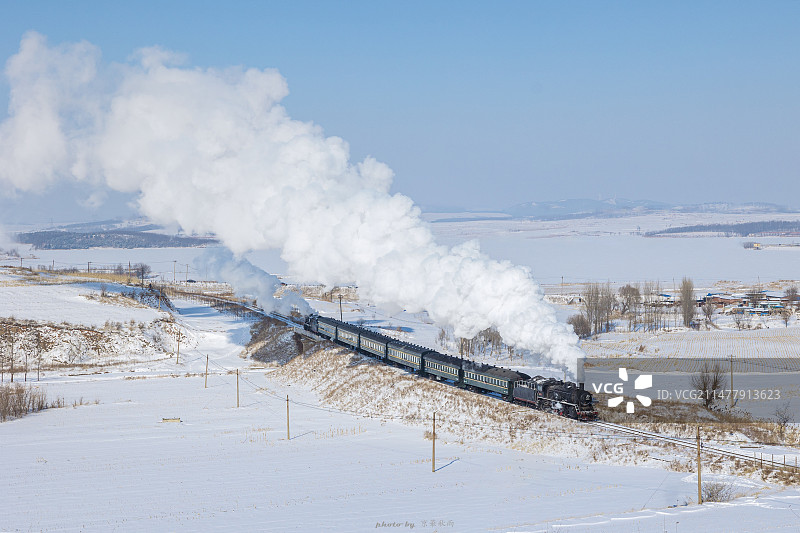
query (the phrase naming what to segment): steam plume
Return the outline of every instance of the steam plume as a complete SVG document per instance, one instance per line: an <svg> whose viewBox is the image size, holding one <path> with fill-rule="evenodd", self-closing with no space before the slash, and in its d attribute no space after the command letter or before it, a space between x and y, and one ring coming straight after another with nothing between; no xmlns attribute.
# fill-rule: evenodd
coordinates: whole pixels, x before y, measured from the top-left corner
<svg viewBox="0 0 800 533"><path fill-rule="evenodd" d="M105 182L115 190L139 193L139 210L156 222L179 225L187 232L214 232L234 254L279 247L293 277L330 284L356 282L363 295L379 304L396 304L410 311L426 310L436 323L453 326L456 336L470 337L494 324L507 343L542 353L573 368L580 351L571 328L559 322L527 269L487 258L473 241L450 249L437 244L409 197L388 193L394 172L371 157L351 164L347 142L337 137L326 137L317 125L291 119L279 103L288 93L287 83L277 71L235 68L221 70L179 67L180 57L156 47L138 51L136 62L102 68L99 51L88 42L50 47L43 36L31 32L23 38L19 52L8 61L6 71L11 87L10 115L0 126L0 180L19 190L38 190L61 178Z"/></svg>
<svg viewBox="0 0 800 533"><path fill-rule="evenodd" d="M265 309L274 310L288 316L295 309L304 314L309 314L312 310L308 304L299 294L289 291L285 292L281 298L275 298L274 294L281 287L281 281L275 276L267 273L245 259L236 259L229 250L214 248L210 248L196 260L198 268L206 272L213 279L226 281L236 288L237 292L255 296L259 305Z"/></svg>

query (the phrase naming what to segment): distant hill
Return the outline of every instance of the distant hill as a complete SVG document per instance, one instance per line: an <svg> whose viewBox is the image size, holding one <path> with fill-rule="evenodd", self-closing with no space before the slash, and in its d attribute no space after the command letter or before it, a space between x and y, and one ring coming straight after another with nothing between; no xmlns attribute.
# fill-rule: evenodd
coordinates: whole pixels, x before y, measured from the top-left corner
<svg viewBox="0 0 800 533"><path fill-rule="evenodd" d="M729 236L752 237L775 236L800 236L800 221L786 221L774 220L772 221L764 221L734 224L709 224L674 227L645 233L645 236L652 237L683 234L688 233L713 233Z"/></svg>
<svg viewBox="0 0 800 533"><path fill-rule="evenodd" d="M218 243L215 239L203 237L192 237L169 235L127 229L125 230L97 231L85 232L57 230L17 233L16 238L18 243L29 244L38 249L85 249L98 247L119 248L153 248L176 247L197 247Z"/></svg>
<svg viewBox="0 0 800 533"><path fill-rule="evenodd" d="M793 213L797 211L787 207L768 203L748 203L742 204L720 203L710 203L679 205L647 200L610 199L606 200L577 199L565 199L567 200L531 202L521 203L502 211L515 218L526 218L542 220L555 220L591 217L618 217L659 212L694 213Z"/></svg>

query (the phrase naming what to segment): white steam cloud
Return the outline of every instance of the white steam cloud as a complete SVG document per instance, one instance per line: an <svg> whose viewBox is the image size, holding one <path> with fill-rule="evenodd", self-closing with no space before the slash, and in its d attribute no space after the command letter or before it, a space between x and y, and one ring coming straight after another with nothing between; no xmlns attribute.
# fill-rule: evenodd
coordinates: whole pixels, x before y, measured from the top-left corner
<svg viewBox="0 0 800 533"><path fill-rule="evenodd" d="M278 247L293 276L326 284L357 282L361 294L379 304L396 304L410 311L426 310L436 323L453 326L456 336L470 337L494 324L507 343L543 354L574 369L576 358L582 355L571 327L559 322L527 269L487 258L473 242L449 249L437 244L410 198L388 192L394 172L371 157L351 164L347 142L337 137L326 137L317 125L291 119L279 103L288 93L287 83L277 71L235 68L222 70L179 67L179 57L156 47L139 51L135 63L101 67L99 50L87 43L50 47L43 36L31 32L22 39L20 51L7 62L6 73L12 87L8 118L0 126L0 181L20 190L40 190L55 180L67 178L105 183L115 190L139 193L139 208L147 217L164 224L178 224L187 232L214 232L234 254Z"/></svg>
<svg viewBox="0 0 800 533"><path fill-rule="evenodd" d="M313 311L305 300L297 293L289 291L285 292L281 298L275 298L275 293L281 286L281 281L275 276L267 273L245 259L236 259L230 251L217 248L210 248L196 260L197 267L205 271L213 279L229 282L238 292L255 297L262 308L276 311L288 316L294 309L305 315Z"/></svg>

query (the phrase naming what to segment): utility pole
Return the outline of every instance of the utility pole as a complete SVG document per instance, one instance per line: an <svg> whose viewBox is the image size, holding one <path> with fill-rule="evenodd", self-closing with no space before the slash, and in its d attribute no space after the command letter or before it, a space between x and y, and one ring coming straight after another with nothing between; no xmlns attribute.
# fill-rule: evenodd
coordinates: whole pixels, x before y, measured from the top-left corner
<svg viewBox="0 0 800 533"><path fill-rule="evenodd" d="M701 450L700 431L700 427L698 424L697 429L697 475L698 483L697 487L698 493L698 504L702 505L701 475Z"/></svg>
<svg viewBox="0 0 800 533"><path fill-rule="evenodd" d="M289 421L289 397L287 394L286 401L286 406L287 434L287 441L290 440Z"/></svg>
<svg viewBox="0 0 800 533"><path fill-rule="evenodd" d="M87 262L87 273L90 273L90 263L92 262Z"/></svg>
<svg viewBox="0 0 800 533"><path fill-rule="evenodd" d="M434 411L433 416L433 425L432 452L432 472L436 472L435 465L435 452L436 430L436 414Z"/></svg>
<svg viewBox="0 0 800 533"><path fill-rule="evenodd" d="M189 266L187 262L186 267L186 276L185 280L188 284L188 280Z"/></svg>
<svg viewBox="0 0 800 533"><path fill-rule="evenodd" d="M176 363L177 365L179 360L180 346L181 334L180 329L178 329L177 336L177 348L176 359ZM161 298L159 294L159 296L159 308L160 310L160 306Z"/></svg>
<svg viewBox="0 0 800 533"><path fill-rule="evenodd" d="M14 335L15 334L11 333L10 342L10 369L11 383L15 382L14 381Z"/></svg>
<svg viewBox="0 0 800 533"><path fill-rule="evenodd" d="M734 394L733 371L733 360L734 356L731 352L730 359L730 409L733 410L734 406Z"/></svg>
<svg viewBox="0 0 800 533"><path fill-rule="evenodd" d="M36 335L36 344L37 366L37 383L40 379L40 374L41 352L41 341L39 332L37 330Z"/></svg>
<svg viewBox="0 0 800 533"><path fill-rule="evenodd" d="M176 265L176 260L173 260L173 283L175 283L175 279L176 275L175 273Z"/></svg>
<svg viewBox="0 0 800 533"><path fill-rule="evenodd" d="M343 321L343 320L342 301L342 296L340 293L339 297L340 311L340 321L344 322Z"/></svg>
<svg viewBox="0 0 800 533"><path fill-rule="evenodd" d="M204 388L207 388L208 367L209 361L209 356L207 355L206 365L205 370L205 379Z"/></svg>
<svg viewBox="0 0 800 533"><path fill-rule="evenodd" d="M236 372L237 380L237 389L236 387L237 393L237 407L238 409L240 405L239 398L239 370L238 368Z"/></svg>

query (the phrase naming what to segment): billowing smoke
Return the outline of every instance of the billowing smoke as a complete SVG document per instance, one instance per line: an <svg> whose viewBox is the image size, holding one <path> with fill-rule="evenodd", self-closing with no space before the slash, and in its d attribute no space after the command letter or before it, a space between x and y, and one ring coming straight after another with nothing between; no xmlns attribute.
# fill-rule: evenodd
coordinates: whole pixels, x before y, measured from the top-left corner
<svg viewBox="0 0 800 533"><path fill-rule="evenodd" d="M4 254L14 249L15 245L12 238L8 235L2 226L0 226L0 256L6 255Z"/></svg>
<svg viewBox="0 0 800 533"><path fill-rule="evenodd" d="M235 287L238 293L248 295L256 298L257 302L262 308L276 311L288 316L294 309L306 315L312 311L309 305L298 293L286 291L281 298L275 298L275 293L281 286L281 281L275 276L265 272L245 259L236 259L229 250L217 248L210 248L196 260L196 267L205 272L213 279L224 281Z"/></svg>
<svg viewBox="0 0 800 533"><path fill-rule="evenodd" d="M139 210L156 222L180 225L186 232L213 232L234 254L279 247L293 277L330 284L356 282L362 295L379 304L393 304L411 311L426 310L438 324L452 326L456 335L469 338L493 324L508 343L543 354L572 368L581 352L571 328L559 322L527 269L487 258L473 241L450 249L437 244L410 198L388 192L394 172L371 157L351 164L347 142L337 137L326 137L317 125L291 119L279 103L288 93L287 83L277 71L235 68L221 70L180 67L180 57L155 47L138 51L135 62L102 67L98 49L86 43L50 47L42 35L30 33L23 38L19 52L8 61L6 73L11 85L9 116L0 127L0 179L18 189L31 190L65 178L103 182L115 190L139 193Z"/></svg>

